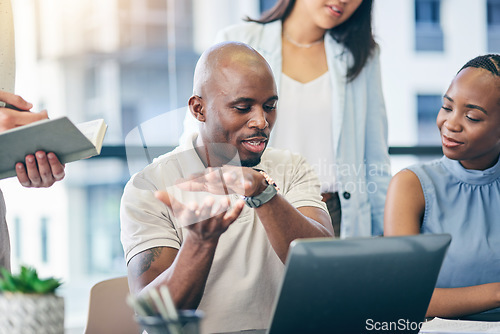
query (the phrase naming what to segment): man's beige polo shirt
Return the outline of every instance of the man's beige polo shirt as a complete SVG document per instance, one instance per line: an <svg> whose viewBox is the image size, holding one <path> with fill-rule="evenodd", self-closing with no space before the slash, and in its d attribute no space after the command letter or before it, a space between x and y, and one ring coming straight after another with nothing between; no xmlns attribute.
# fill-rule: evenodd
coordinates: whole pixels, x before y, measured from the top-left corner
<svg viewBox="0 0 500 334"><path fill-rule="evenodd" d="M245 206L241 215L220 238L199 309L204 310L203 333L211 333L256 328L266 328L269 324L272 307L283 274L284 266L272 248L263 227L254 210ZM182 245L184 231L168 208L153 196L155 190L173 189L176 180L203 171L205 167L193 147L195 136L186 145L158 158L142 171L134 175L125 187L121 205L121 238L127 262L135 255L153 247L172 247L178 249ZM267 148L257 168L264 170L275 180L280 189L280 193L295 207L311 206L321 208L327 212L325 204L321 201L319 181L311 168L302 157L287 151ZM188 193L175 194L179 200L187 202L192 199ZM229 195L233 203L238 195Z"/></svg>

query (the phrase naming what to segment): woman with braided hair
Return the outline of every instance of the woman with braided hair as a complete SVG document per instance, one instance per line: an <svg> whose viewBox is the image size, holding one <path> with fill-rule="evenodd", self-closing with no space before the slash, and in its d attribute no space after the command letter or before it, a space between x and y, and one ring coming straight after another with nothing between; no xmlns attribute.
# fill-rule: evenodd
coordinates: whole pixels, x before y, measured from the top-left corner
<svg viewBox="0 0 500 334"><path fill-rule="evenodd" d="M485 312L473 317L500 320L500 159L500 55L489 54L477 57L469 61L460 69L443 97L443 104L437 116L437 125L440 131L444 156L438 160L413 166L396 174L390 184L387 196L384 221L385 235L407 235L423 233L449 233L453 238L443 264L426 316L451 318Z"/></svg>

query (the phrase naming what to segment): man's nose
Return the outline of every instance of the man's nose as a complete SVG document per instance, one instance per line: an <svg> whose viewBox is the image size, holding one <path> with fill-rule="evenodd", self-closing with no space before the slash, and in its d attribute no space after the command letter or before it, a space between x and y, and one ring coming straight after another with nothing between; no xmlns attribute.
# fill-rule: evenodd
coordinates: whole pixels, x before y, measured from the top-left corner
<svg viewBox="0 0 500 334"><path fill-rule="evenodd" d="M267 120L267 113L261 108L259 108L259 109L252 113L251 117L248 123L248 126L252 128L264 129L269 126L269 124Z"/></svg>

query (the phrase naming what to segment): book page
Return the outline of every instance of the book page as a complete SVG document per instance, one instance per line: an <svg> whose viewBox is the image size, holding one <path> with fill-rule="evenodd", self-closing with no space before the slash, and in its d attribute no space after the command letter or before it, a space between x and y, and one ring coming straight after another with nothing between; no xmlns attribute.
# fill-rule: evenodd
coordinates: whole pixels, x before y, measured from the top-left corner
<svg viewBox="0 0 500 334"><path fill-rule="evenodd" d="M103 119L98 119L96 120L90 121L77 124L76 127L93 143L96 148L100 148L101 147L107 125L105 124Z"/></svg>

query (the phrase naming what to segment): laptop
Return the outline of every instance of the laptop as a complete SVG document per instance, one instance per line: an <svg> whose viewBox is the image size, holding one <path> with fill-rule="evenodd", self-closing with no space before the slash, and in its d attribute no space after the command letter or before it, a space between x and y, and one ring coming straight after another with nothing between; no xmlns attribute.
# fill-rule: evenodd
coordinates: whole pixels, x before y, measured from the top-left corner
<svg viewBox="0 0 500 334"><path fill-rule="evenodd" d="M284 277L275 304L269 329L260 330L248 330L232 333L258 333L279 334L302 333L418 333L425 316L444 256L452 238L446 234L426 234L412 236L341 239L303 239L294 241L289 250Z"/></svg>

